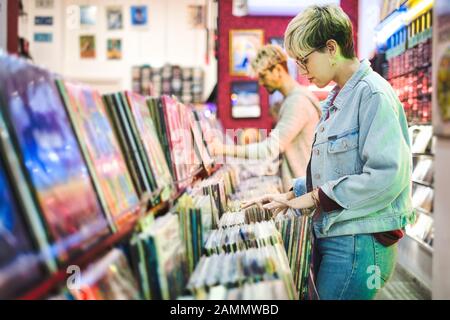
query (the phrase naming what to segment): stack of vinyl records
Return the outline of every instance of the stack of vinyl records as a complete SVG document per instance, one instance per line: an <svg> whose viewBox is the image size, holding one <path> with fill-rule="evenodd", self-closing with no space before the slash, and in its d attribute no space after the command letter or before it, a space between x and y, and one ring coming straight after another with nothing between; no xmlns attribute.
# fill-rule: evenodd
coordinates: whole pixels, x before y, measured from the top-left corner
<svg viewBox="0 0 450 320"><path fill-rule="evenodd" d="M215 229L210 235L205 245L205 250L207 255L234 252L245 250L251 248L257 248L278 243L282 243L281 236L273 221L266 221L252 224L238 225L224 229Z"/></svg>
<svg viewBox="0 0 450 320"><path fill-rule="evenodd" d="M145 299L153 299L160 300L175 299L179 296L184 295L188 277L185 245L181 237L178 216L172 213L169 213L164 216L157 218L149 228L134 236L130 243L130 247L132 264L135 276L139 279L140 288L142 295Z"/></svg>
<svg viewBox="0 0 450 320"><path fill-rule="evenodd" d="M205 180L201 181L194 186L195 189L202 190L203 194L211 196L217 208L219 213L218 218L220 218L224 212L228 211L230 205L232 204L229 200L237 188L238 183L239 184L237 168L232 166L224 166L217 171L211 176ZM213 225L217 226L219 220L213 221Z"/></svg>
<svg viewBox="0 0 450 320"><path fill-rule="evenodd" d="M105 107L99 93L86 86L70 83L66 81L58 81L57 84L81 146L84 152L98 195L113 229L119 228L126 223L136 212L139 206L139 201L127 167L114 132L107 116Z"/></svg>
<svg viewBox="0 0 450 320"><path fill-rule="evenodd" d="M177 202L176 210L179 216L181 231L181 237L186 247L186 251L188 260L188 269L189 273L192 273L202 254L203 246L203 223L207 224L207 220L211 221L210 212L203 212L202 209L195 206L194 199L185 193Z"/></svg>
<svg viewBox="0 0 450 320"><path fill-rule="evenodd" d="M202 162L195 146L191 131L190 110L184 105L174 99L164 95L161 99L148 99L151 114L158 128L157 130L160 141L165 151L166 161L170 164L173 176L176 181L179 190L185 189L191 184L193 176L198 168L202 166Z"/></svg>
<svg viewBox="0 0 450 320"><path fill-rule="evenodd" d="M80 278L70 282L69 289L72 296L77 300L140 300L141 298L138 286L125 256L121 250L117 249L113 249L102 258L91 265L79 275Z"/></svg>
<svg viewBox="0 0 450 320"><path fill-rule="evenodd" d="M230 253L225 253L202 257L197 267L189 280L188 287L197 299L206 299L209 295L210 289L220 285L228 288L239 287L246 283L255 283L278 280L282 280L284 284L283 296L288 296L290 300L297 298L291 273L289 267L285 251L281 244L276 244L271 246L266 246L259 248L252 248L242 251Z"/></svg>
<svg viewBox="0 0 450 320"><path fill-rule="evenodd" d="M300 214L294 210L288 210L288 213L283 216L280 215L275 218L276 225L282 236L284 245L289 261L290 267L293 273L294 281L300 299L306 299L308 294L308 283L311 259L311 220L309 217Z"/></svg>
<svg viewBox="0 0 450 320"><path fill-rule="evenodd" d="M204 88L204 71L200 68L182 67L175 65L166 64L161 68L153 68L147 65L132 67L132 87L134 92L146 95L163 96L161 95L175 96L181 101L186 104L197 103L201 103L203 98Z"/></svg>
<svg viewBox="0 0 450 320"><path fill-rule="evenodd" d="M14 175L14 183L19 189L20 202L25 203L25 210L35 238L42 252L50 251L44 255L46 261L49 254L60 262L64 262L82 253L110 232L103 208L98 199L98 195L91 179L89 169L55 83L55 79L46 71L33 66L22 60L0 55L1 124L3 133L1 147L6 166ZM48 251L47 244L51 246Z"/></svg>
<svg viewBox="0 0 450 320"><path fill-rule="evenodd" d="M242 287L229 288L224 285L220 285L210 288L209 292L205 298L207 300L289 300L289 293L283 280L269 280L265 281L252 283L244 283Z"/></svg>
<svg viewBox="0 0 450 320"><path fill-rule="evenodd" d="M145 195L153 195L151 198L153 204L169 199L174 192L173 180L171 175L158 138L156 130L147 105L146 98L142 96L128 92L108 95L104 96L104 98L110 118L114 125L115 131L119 140L138 193L142 197Z"/></svg>
<svg viewBox="0 0 450 320"><path fill-rule="evenodd" d="M250 199L259 197L264 195L271 194L276 194L282 192L282 182L279 176L260 176L244 179L241 178L241 184L240 182L237 192L233 196L234 199Z"/></svg>

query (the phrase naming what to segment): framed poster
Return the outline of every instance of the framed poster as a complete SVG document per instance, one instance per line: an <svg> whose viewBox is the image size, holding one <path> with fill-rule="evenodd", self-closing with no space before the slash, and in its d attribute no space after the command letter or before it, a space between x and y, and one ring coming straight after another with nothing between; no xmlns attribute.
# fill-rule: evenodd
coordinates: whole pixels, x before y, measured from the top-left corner
<svg viewBox="0 0 450 320"><path fill-rule="evenodd" d="M188 8L188 20L189 26L193 29L202 29L206 28L206 13L205 6L203 5L189 5Z"/></svg>
<svg viewBox="0 0 450 320"><path fill-rule="evenodd" d="M95 6L80 6L80 25L83 26L93 26L96 24L97 14L97 7Z"/></svg>
<svg viewBox="0 0 450 320"><path fill-rule="evenodd" d="M131 9L131 22L133 26L143 26L147 25L148 20L147 11L147 6L132 6Z"/></svg>
<svg viewBox="0 0 450 320"><path fill-rule="evenodd" d="M35 19L35 25L52 26L53 24L53 17L49 16L36 16Z"/></svg>
<svg viewBox="0 0 450 320"><path fill-rule="evenodd" d="M237 81L231 83L231 101L232 117L236 119L243 118L259 118L261 115L261 111L259 90L259 86L257 81Z"/></svg>
<svg viewBox="0 0 450 320"><path fill-rule="evenodd" d="M80 56L82 59L91 58L95 58L96 56L96 44L95 37L92 35L82 35L84 36L80 36Z"/></svg>
<svg viewBox="0 0 450 320"><path fill-rule="evenodd" d="M53 37L52 33L35 33L34 36L34 41L37 42L44 42L51 43L53 39Z"/></svg>
<svg viewBox="0 0 450 320"><path fill-rule="evenodd" d="M122 59L122 40L120 39L108 39L107 42L107 58L110 60L118 60Z"/></svg>
<svg viewBox="0 0 450 320"><path fill-rule="evenodd" d="M35 8L38 9L53 9L54 7L54 0L35 0Z"/></svg>
<svg viewBox="0 0 450 320"><path fill-rule="evenodd" d="M433 51L434 55L433 60L433 88L436 88L433 91L433 116L432 118L435 134L439 136L450 138L450 24L447 22L450 21L450 9L445 1L435 1L433 22L437 25L433 27L433 38L434 44Z"/></svg>
<svg viewBox="0 0 450 320"><path fill-rule="evenodd" d="M245 30L230 30L230 45L229 43L230 51L230 75L235 76L251 76L251 61L256 55L259 48L263 45L264 37L264 31L260 29L249 29Z"/></svg>
<svg viewBox="0 0 450 320"><path fill-rule="evenodd" d="M118 6L112 6L106 8L107 28L109 30L121 30L123 27L123 12L122 7Z"/></svg>

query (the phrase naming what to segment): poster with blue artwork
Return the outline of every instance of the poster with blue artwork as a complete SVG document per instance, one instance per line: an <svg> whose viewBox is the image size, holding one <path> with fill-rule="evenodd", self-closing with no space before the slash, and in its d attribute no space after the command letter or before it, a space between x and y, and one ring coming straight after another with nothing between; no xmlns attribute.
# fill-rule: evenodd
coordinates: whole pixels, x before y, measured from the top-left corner
<svg viewBox="0 0 450 320"><path fill-rule="evenodd" d="M131 9L131 21L133 26L143 26L147 24L148 20L147 10L147 6L132 6Z"/></svg>
<svg viewBox="0 0 450 320"><path fill-rule="evenodd" d="M36 16L35 19L35 25L53 26L53 17L49 16Z"/></svg>
<svg viewBox="0 0 450 320"><path fill-rule="evenodd" d="M35 33L34 36L34 41L37 42L44 42L51 43L53 40L53 34L51 33Z"/></svg>

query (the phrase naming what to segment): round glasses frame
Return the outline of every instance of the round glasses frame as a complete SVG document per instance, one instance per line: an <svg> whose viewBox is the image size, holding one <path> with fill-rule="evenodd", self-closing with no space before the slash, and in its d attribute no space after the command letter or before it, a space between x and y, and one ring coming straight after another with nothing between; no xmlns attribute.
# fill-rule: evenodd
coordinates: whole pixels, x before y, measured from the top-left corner
<svg viewBox="0 0 450 320"><path fill-rule="evenodd" d="M322 49L327 46L325 45L323 45L319 47L315 49L314 49L306 55L303 57L299 59L296 59L295 61L297 65L302 71L307 72L308 72L306 59L313 53Z"/></svg>

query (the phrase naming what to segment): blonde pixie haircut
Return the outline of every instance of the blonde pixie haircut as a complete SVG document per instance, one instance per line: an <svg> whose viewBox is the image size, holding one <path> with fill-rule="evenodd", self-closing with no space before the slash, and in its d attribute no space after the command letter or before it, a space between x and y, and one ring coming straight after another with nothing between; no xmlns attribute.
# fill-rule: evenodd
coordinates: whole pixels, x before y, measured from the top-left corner
<svg viewBox="0 0 450 320"><path fill-rule="evenodd" d="M256 57L252 60L251 65L255 73L259 73L263 71L271 68L278 64L281 64L287 72L287 55L280 46L268 44L260 48L257 53Z"/></svg>
<svg viewBox="0 0 450 320"><path fill-rule="evenodd" d="M298 14L289 24L285 32L284 44L287 52L292 58L302 58L313 50L325 45L328 40L333 39L337 42L341 50L342 55L346 58L350 59L356 57L355 53L353 37L353 28L350 19L340 7L336 5L331 5L319 6L315 5L307 8L306 10Z"/></svg>

